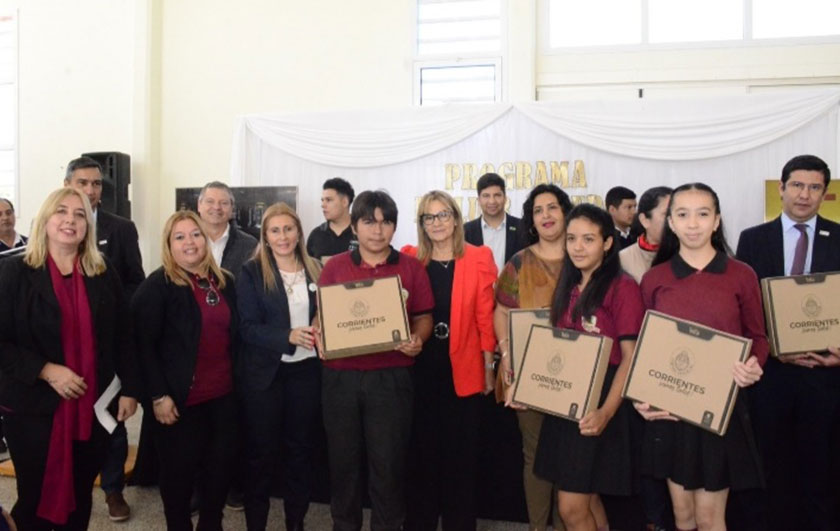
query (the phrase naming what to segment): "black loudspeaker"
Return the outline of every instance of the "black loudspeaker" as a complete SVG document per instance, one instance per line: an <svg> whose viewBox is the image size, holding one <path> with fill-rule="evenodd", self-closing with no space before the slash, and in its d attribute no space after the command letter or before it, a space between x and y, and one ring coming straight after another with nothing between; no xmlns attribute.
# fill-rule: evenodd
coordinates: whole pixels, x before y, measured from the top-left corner
<svg viewBox="0 0 840 531"><path fill-rule="evenodd" d="M128 154L117 152L94 152L81 154L95 160L101 164L103 169L103 183L101 201L101 206L104 210L131 220L131 203L129 199L129 185L131 181L130 158Z"/></svg>

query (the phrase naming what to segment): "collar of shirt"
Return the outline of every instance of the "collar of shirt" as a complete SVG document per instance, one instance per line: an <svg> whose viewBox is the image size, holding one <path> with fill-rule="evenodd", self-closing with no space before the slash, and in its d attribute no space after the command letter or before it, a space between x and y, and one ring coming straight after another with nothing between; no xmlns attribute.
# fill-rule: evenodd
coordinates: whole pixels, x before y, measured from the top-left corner
<svg viewBox="0 0 840 531"><path fill-rule="evenodd" d="M21 234L19 233L15 233L15 238L13 244L13 248L23 244L23 240Z"/></svg>
<svg viewBox="0 0 840 531"><path fill-rule="evenodd" d="M359 249L357 248L351 251L351 259L354 265L362 267L373 268L382 264L377 264L372 266L363 261ZM393 265L399 262L400 253L390 245L390 252L384 263L384 264Z"/></svg>
<svg viewBox="0 0 840 531"><path fill-rule="evenodd" d="M488 224L483 216L481 218L481 225L483 230L503 231L506 227L506 222L507 216L505 215L502 221L498 227L493 227Z"/></svg>
<svg viewBox="0 0 840 531"><path fill-rule="evenodd" d="M218 265L221 267L221 263L225 247L229 241L231 228L230 224L228 224L222 236L217 240L213 241L211 237L210 240L211 251Z"/></svg>
<svg viewBox="0 0 840 531"><path fill-rule="evenodd" d="M808 220L804 222L798 222L791 219L786 213L782 212L781 216L781 220L783 231L783 233L787 233L792 230L797 234L800 232L795 227L796 224L803 223L808 226L808 232L809 236L813 236L816 226L817 215L816 214Z"/></svg>
<svg viewBox="0 0 840 531"><path fill-rule="evenodd" d="M330 233L336 237L339 238L349 231L352 232L352 225L348 225L340 234L336 234L332 229L328 220L319 226L319 227L323 232Z"/></svg>
<svg viewBox="0 0 840 531"><path fill-rule="evenodd" d="M623 230L616 226L615 228L622 238L629 238L630 236L631 227L629 227L625 230Z"/></svg>
<svg viewBox="0 0 840 531"><path fill-rule="evenodd" d="M671 258L670 262L672 271L678 279L683 279L699 271L685 262L678 253ZM701 271L706 273L721 274L725 273L728 258L725 253L718 251L710 262Z"/></svg>

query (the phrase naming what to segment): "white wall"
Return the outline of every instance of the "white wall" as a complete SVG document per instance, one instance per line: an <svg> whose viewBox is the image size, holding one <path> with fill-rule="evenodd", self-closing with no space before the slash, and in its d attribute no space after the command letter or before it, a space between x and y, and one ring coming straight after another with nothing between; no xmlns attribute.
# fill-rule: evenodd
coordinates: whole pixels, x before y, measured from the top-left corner
<svg viewBox="0 0 840 531"><path fill-rule="evenodd" d="M707 95L753 91L754 87L787 85L840 84L840 43L835 39L829 39L769 44L756 41L747 44L727 45L720 43L714 45L700 44L592 48L548 50L547 0L539 0L537 7L537 25L536 88L539 100L588 98L626 99L638 97L638 90L643 89L646 97L689 97L700 94Z"/></svg>
<svg viewBox="0 0 840 531"><path fill-rule="evenodd" d="M19 42L19 114L18 118L19 180L18 230L27 234L30 222L47 192L62 186L65 163L86 151L131 151L132 94L133 72L130 59L133 48L134 3L129 0L85 0L81 2L64 2L57 0L0 0L0 9L17 9Z"/></svg>
<svg viewBox="0 0 840 531"><path fill-rule="evenodd" d="M18 9L20 56L19 170L20 180L19 229L24 232L46 192L61 185L65 163L85 151L123 151L132 155L132 200L147 272L159 264L159 236L162 223L174 207L174 188L228 178L233 119L242 113L397 107L411 104L415 0L241 0L72 0L0 0L0 9ZM542 1L507 0L508 33L505 93L509 101L526 101L534 97L634 97L640 87L649 95L742 91L775 84L840 83L840 44L621 52L546 53L542 48Z"/></svg>
<svg viewBox="0 0 840 531"><path fill-rule="evenodd" d="M233 119L241 113L352 108L383 108L411 105L413 0L368 0L359 3L340 0L250 0L244 3L222 0L73 0L0 0L0 9L18 9L20 41L20 183L19 228L24 233L47 191L61 185L65 163L85 151L122 151L131 154L133 215L138 227L146 272L159 265L159 235L164 220L173 211L175 187L200 185L210 180L228 178Z"/></svg>

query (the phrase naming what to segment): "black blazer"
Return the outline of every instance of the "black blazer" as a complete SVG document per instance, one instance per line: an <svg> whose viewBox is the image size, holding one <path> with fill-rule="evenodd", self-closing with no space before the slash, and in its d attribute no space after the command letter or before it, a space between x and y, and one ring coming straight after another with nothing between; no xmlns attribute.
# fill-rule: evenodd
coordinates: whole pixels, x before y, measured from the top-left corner
<svg viewBox="0 0 840 531"><path fill-rule="evenodd" d="M784 250L781 218L778 217L772 221L746 229L741 233L736 253L737 258L751 266L755 271L759 279L784 275ZM819 216L816 223L812 253L811 272L819 272L840 271L840 225Z"/></svg>
<svg viewBox="0 0 840 531"><path fill-rule="evenodd" d="M239 230L234 222L230 222L230 227L228 239L219 266L231 272L236 277L238 277L243 264L254 255L258 242L253 236L241 230Z"/></svg>
<svg viewBox="0 0 840 531"><path fill-rule="evenodd" d="M0 404L20 414L53 415L61 399L48 383L37 377L47 361L65 365L61 336L61 313L48 268L34 269L25 264L22 256L7 259L0 273L0 380ZM133 338L131 316L118 275L110 265L105 272L97 276L84 278L93 322L97 351L97 398L118 374L122 383L122 394L136 398L140 397L140 377Z"/></svg>
<svg viewBox="0 0 840 531"><path fill-rule="evenodd" d="M273 381L280 365L282 354L294 354L296 346L288 342L291 329L287 294L277 268L273 267L277 290L268 293L264 288L262 270L255 260L250 260L242 267L237 283L237 300L240 317L240 324L243 341L240 363L240 376L243 387L259 390L266 390ZM309 317L310 323L315 316L317 305L316 291L309 290ZM307 285L316 285L307 272L306 277Z"/></svg>
<svg viewBox="0 0 840 531"><path fill-rule="evenodd" d="M146 393L149 398L168 395L172 398L178 408L184 407L193 380L201 331L201 311L190 286L179 286L169 281L161 267L155 271L138 287L131 304L136 325L136 339L139 358L145 379ZM231 311L230 327L232 364L236 368L238 345L238 317L235 286L232 276L226 273L226 284L221 292Z"/></svg>
<svg viewBox="0 0 840 531"><path fill-rule="evenodd" d="M138 234L134 223L129 220L105 211L100 208L97 212L97 221L96 225L98 246L100 251L104 254L119 275L129 300L139 285L145 278L138 241Z"/></svg>
<svg viewBox="0 0 840 531"><path fill-rule="evenodd" d="M524 247L524 235L520 234L521 230L521 219L510 215L506 213L506 239L504 263L507 263L513 255ZM479 217L464 224L465 239L467 243L477 246L484 245L481 223L483 218Z"/></svg>

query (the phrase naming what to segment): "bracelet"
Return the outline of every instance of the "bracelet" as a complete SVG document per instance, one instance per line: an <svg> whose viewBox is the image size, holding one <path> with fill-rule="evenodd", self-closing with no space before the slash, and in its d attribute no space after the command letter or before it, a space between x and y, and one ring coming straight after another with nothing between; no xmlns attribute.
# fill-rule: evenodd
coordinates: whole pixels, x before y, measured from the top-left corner
<svg viewBox="0 0 840 531"><path fill-rule="evenodd" d="M165 399L169 397L168 395L163 395L155 398L153 398L152 403L153 405L157 405L163 402L164 400Z"/></svg>
<svg viewBox="0 0 840 531"><path fill-rule="evenodd" d="M492 362L485 362L485 369L495 369L495 361L490 361Z"/></svg>

